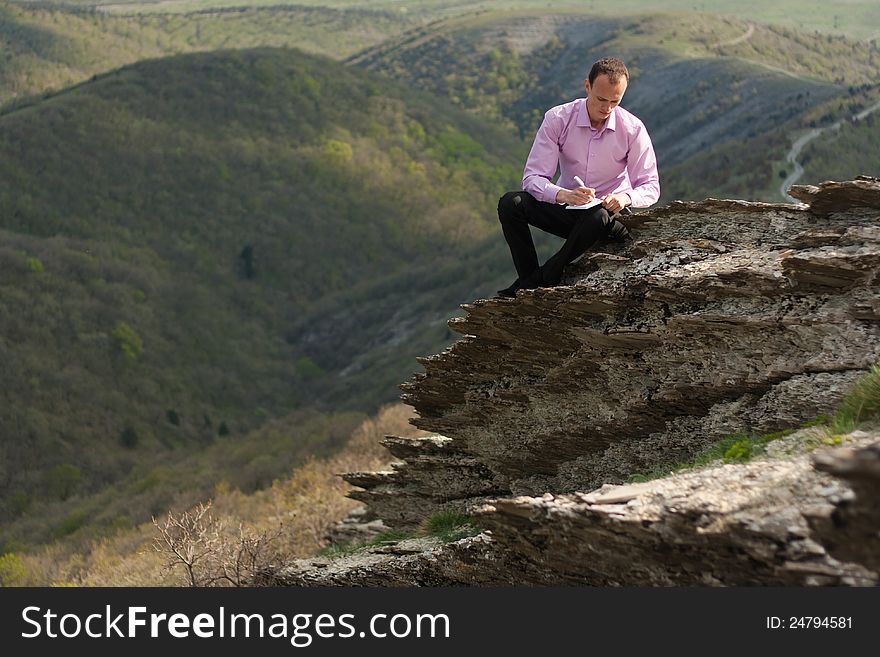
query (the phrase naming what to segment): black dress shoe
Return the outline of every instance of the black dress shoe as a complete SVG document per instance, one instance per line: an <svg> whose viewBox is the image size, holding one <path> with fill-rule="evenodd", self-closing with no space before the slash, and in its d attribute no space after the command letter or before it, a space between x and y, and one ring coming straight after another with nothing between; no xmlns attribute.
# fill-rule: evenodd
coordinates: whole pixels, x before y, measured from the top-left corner
<svg viewBox="0 0 880 657"><path fill-rule="evenodd" d="M616 219L612 221L608 236L612 240L625 242L633 240L627 227L621 222Z"/></svg>
<svg viewBox="0 0 880 657"><path fill-rule="evenodd" d="M519 283L519 289L533 289L546 286L547 284L543 277L542 267L538 267L535 271L524 280Z"/></svg>
<svg viewBox="0 0 880 657"><path fill-rule="evenodd" d="M519 289L520 281L518 277L515 282L508 287L497 291L497 295L496 298L515 298L517 290Z"/></svg>

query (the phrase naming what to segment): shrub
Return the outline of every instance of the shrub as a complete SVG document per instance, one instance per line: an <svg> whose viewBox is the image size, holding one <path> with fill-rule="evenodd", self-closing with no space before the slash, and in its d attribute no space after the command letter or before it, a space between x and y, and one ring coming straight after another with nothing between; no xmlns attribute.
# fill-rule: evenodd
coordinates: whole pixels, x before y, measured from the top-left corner
<svg viewBox="0 0 880 657"><path fill-rule="evenodd" d="M136 361L143 351L143 343L140 337L131 326L124 322L120 322L113 331L112 336L116 346L124 355L127 361Z"/></svg>
<svg viewBox="0 0 880 657"><path fill-rule="evenodd" d="M69 515L60 522L54 529L52 533L53 537L57 539L62 538L76 531L85 524L88 518L88 514L84 511L80 511Z"/></svg>
<svg viewBox="0 0 880 657"><path fill-rule="evenodd" d="M128 425L122 432L120 436L120 443L125 447L131 449L138 445L139 437L135 429Z"/></svg>
<svg viewBox="0 0 880 657"><path fill-rule="evenodd" d="M22 490L18 490L9 497L6 504L6 508L13 517L18 517L28 510L31 502L31 499L27 492Z"/></svg>
<svg viewBox="0 0 880 657"><path fill-rule="evenodd" d="M334 139L327 139L324 143L322 149L323 153L329 161L337 165L345 164L352 161L353 157L353 150L351 145L346 142Z"/></svg>
<svg viewBox="0 0 880 657"><path fill-rule="evenodd" d="M252 244L247 244L242 250L240 254L241 261L242 273L245 278L250 279L255 276L254 251L254 248Z"/></svg>
<svg viewBox="0 0 880 657"><path fill-rule="evenodd" d="M45 270L40 260L35 257L26 257L26 265L28 269L32 272L37 273L41 273Z"/></svg>
<svg viewBox="0 0 880 657"><path fill-rule="evenodd" d="M7 587L24 585L27 575L27 570L20 556L14 553L8 553L0 556L0 587Z"/></svg>
<svg viewBox="0 0 880 657"><path fill-rule="evenodd" d="M230 530L222 520L215 519L210 513L211 501L178 515L169 512L164 522L152 521L160 535L153 541L154 549L165 556L167 569L179 568L183 570L186 582L189 586L252 586L257 575L280 565L280 558L273 545L278 536L278 532L253 532L240 525L234 530Z"/></svg>
<svg viewBox="0 0 880 657"><path fill-rule="evenodd" d="M305 381L310 381L324 374L324 370L318 365L314 361L310 356L301 356L294 362L294 366L296 374Z"/></svg>
<svg viewBox="0 0 880 657"><path fill-rule="evenodd" d="M74 465L70 464L60 464L48 471L46 478L46 487L49 495L63 501L67 499L71 496L83 478L80 469Z"/></svg>

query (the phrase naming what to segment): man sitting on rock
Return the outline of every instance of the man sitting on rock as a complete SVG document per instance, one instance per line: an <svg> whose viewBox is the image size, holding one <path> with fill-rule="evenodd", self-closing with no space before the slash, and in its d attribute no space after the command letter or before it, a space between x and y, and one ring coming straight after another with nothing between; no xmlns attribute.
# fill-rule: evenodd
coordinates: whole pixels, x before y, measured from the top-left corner
<svg viewBox="0 0 880 657"><path fill-rule="evenodd" d="M660 188L655 155L650 137L642 121L619 105L628 85L629 71L620 59L604 58L594 63L583 85L588 96L553 108L546 112L527 160L522 181L523 191L508 192L499 201L498 212L504 236L510 248L518 278L510 287L498 291L499 296L514 297L517 290L558 285L565 266L583 253L599 238L630 239L628 229L613 216L630 206L647 207L659 200ZM540 267L529 225L566 239L560 250ZM602 202L588 209L567 209L567 205L586 205L597 199ZM558 166L560 175L554 184Z"/></svg>

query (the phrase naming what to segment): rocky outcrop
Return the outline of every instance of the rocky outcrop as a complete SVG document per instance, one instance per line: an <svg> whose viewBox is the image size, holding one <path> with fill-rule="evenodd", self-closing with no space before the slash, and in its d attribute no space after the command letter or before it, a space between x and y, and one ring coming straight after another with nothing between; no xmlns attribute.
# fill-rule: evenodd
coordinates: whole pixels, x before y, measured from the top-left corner
<svg viewBox="0 0 880 657"><path fill-rule="evenodd" d="M820 216L849 211L856 208L876 209L880 204L880 178L868 176L859 176L853 181L838 182L830 181L819 186L807 185L793 185L789 191L790 196L807 204L811 212Z"/></svg>
<svg viewBox="0 0 880 657"><path fill-rule="evenodd" d="M852 495L845 482L821 475L811 467L809 455L795 458L716 467L636 485L604 487L594 492L500 500L481 511L481 523L501 546L542 565L554 575L552 583L603 585L840 585L876 585L878 575L864 560L836 559L821 542L809 523L832 518L841 500Z"/></svg>
<svg viewBox="0 0 880 657"><path fill-rule="evenodd" d="M769 457L751 463L720 465L638 484L607 485L593 492L500 499L476 509L476 521L485 531L482 535L446 545L433 538L414 538L361 550L341 558L321 558L302 561L271 575L270 583L301 586L578 585L607 586L732 585L877 585L878 577L877 459L880 454L880 433L854 432L847 447L823 447L821 434L812 428L773 443ZM866 483L864 489L850 486L849 476ZM830 467L845 477L826 473ZM805 449L819 446L815 456Z"/></svg>
<svg viewBox="0 0 880 657"><path fill-rule="evenodd" d="M812 524L821 541L828 547L830 553L840 560L851 561L862 564L876 573L880 571L880 441L861 448L847 448L817 455L816 465L818 469L840 478L848 483L852 492L838 499L832 515L820 515L812 519Z"/></svg>
<svg viewBox="0 0 880 657"><path fill-rule="evenodd" d="M399 462L392 463L390 471L349 473L341 475L347 482L364 490L350 492L350 497L365 502L371 516L382 520L388 526L407 527L416 525L427 517L444 510L464 511L477 500L505 493L507 489L498 482L490 469L477 458L456 449L449 438L436 435L427 437L407 439L390 436L381 442Z"/></svg>
<svg viewBox="0 0 880 657"><path fill-rule="evenodd" d="M478 519L491 534L410 554L410 562L421 564L420 583L740 584L869 583L876 579L875 548L846 548L835 532L844 519L850 536L877 536L877 507L865 504L841 508L835 498L871 499L862 477L823 461L818 473L807 456L717 469L624 488L631 476L685 461L732 433L762 434L797 425L834 409L854 380L880 358L880 180L861 178L854 181L793 188L792 194L810 204L792 205L720 200L676 203L628 218L635 243L601 245L569 268L564 286L520 292L516 299L481 300L464 306L468 314L448 324L464 336L442 354L422 359L426 371L403 386L403 399L419 412L414 424L437 435L412 441L390 437L385 444L398 460L388 472L350 474L347 479L364 490L353 495L367 503L367 514L392 526L411 526L440 509L479 509ZM297 575L284 581L307 584L309 577ZM397 575L386 583L415 583Z"/></svg>

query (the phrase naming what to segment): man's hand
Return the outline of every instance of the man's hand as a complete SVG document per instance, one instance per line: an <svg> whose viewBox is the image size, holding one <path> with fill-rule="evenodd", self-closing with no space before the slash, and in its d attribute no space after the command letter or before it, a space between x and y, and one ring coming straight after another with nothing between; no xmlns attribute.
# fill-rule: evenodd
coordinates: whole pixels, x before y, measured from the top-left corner
<svg viewBox="0 0 880 657"><path fill-rule="evenodd" d="M573 190L561 189L558 191L556 199L557 203L565 203L571 205L580 205L588 203L594 200L595 196L595 189L582 186L580 186Z"/></svg>
<svg viewBox="0 0 880 657"><path fill-rule="evenodd" d="M618 194L610 194L602 197L603 206L611 213L618 212L631 204L631 200L628 195L624 193Z"/></svg>

